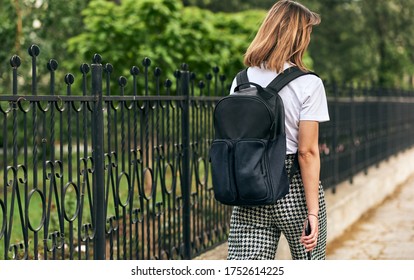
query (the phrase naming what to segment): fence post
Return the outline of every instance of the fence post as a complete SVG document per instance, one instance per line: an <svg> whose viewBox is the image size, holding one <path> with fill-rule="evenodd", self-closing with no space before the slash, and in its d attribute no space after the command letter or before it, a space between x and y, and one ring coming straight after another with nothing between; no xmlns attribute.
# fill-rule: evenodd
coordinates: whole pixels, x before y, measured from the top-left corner
<svg viewBox="0 0 414 280"><path fill-rule="evenodd" d="M332 189L333 193L337 192L336 191L336 186L339 182L339 165L338 144L338 133L339 129L338 126L340 122L339 121L339 105L338 88L336 83L334 80L333 84L334 102L334 110L333 127L333 139L332 148L333 146L334 158L333 166L334 178L334 186Z"/></svg>
<svg viewBox="0 0 414 280"><path fill-rule="evenodd" d="M183 241L184 245L183 252L184 259L191 259L191 218L190 207L191 209L190 200L191 185L190 162L190 122L189 118L190 102L190 86L189 88L190 74L188 69L188 65L183 64L181 70L181 93L185 98L183 103L182 120L182 143L183 147L182 172L182 178L181 182L182 184L183 206Z"/></svg>
<svg viewBox="0 0 414 280"><path fill-rule="evenodd" d="M351 132L350 130L351 137L351 141L350 145L351 149L351 159L350 176L349 181L352 185L353 183L353 179L355 174L356 166L355 168L356 162L356 144L355 140L356 136L356 118L355 114L356 110L355 95L355 90L354 85L350 84L350 98L351 114L350 118L351 124Z"/></svg>
<svg viewBox="0 0 414 280"><path fill-rule="evenodd" d="M93 203L95 227L94 244L94 260L105 260L105 215L104 166L104 151L103 142L104 136L103 125L104 127L103 118L103 107L102 84L102 74L103 68L101 62L101 57L98 55L94 55L93 64L91 64L92 80L92 94L96 97L92 117L92 128L93 132L92 139L92 150L94 162L93 183Z"/></svg>

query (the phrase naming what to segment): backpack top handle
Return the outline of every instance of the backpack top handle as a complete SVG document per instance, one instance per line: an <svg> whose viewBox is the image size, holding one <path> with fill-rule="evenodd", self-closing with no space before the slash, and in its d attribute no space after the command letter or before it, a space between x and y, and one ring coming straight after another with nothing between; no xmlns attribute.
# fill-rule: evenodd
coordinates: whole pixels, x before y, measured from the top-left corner
<svg viewBox="0 0 414 280"><path fill-rule="evenodd" d="M273 94L265 91L263 88L263 87L256 83L251 82L248 82L240 84L235 87L234 92L238 91L241 89L249 88L252 84L255 88L256 87L258 93L263 99L268 100L273 97Z"/></svg>
<svg viewBox="0 0 414 280"><path fill-rule="evenodd" d="M241 89L248 88L248 85L252 85L256 87L257 88L259 92L264 91L263 87L256 83L250 82L245 82L247 83L243 83L238 85L234 88L234 92L239 91Z"/></svg>

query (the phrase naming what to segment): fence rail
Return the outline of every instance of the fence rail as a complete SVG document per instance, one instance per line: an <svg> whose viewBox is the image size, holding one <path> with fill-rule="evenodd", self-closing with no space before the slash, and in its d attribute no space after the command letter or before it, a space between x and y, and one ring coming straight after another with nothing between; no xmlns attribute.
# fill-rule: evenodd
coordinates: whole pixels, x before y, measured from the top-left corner
<svg viewBox="0 0 414 280"><path fill-rule="evenodd" d="M190 259L226 240L231 209L214 200L208 156L208 149L213 138L212 114L216 103L228 91L226 80L216 67L199 82L186 65L174 73L174 80L161 81L161 69L150 67L151 61L145 58L140 67L132 66L130 78L120 77L114 84L113 71L111 64L102 65L102 58L95 54L92 65L81 64L81 78L77 81L71 73L64 76L64 90L57 90L55 79L58 64L54 59L47 62L48 84L38 78L37 57L41 50L35 44L28 49L32 64L32 78L28 85L19 78L21 60L17 55L11 58L11 95L0 88L0 110L2 121L0 176L0 259ZM326 84L331 121L320 125L320 147L322 163L321 178L325 188L334 188L338 182L350 179L357 173L413 145L414 139L414 93L401 91L396 96L392 91L370 88L349 88Z"/></svg>

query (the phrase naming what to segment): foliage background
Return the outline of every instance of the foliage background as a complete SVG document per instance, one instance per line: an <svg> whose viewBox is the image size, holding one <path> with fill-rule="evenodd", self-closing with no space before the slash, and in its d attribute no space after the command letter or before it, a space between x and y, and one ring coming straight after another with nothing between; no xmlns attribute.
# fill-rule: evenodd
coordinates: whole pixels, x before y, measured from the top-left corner
<svg viewBox="0 0 414 280"><path fill-rule="evenodd" d="M184 0L180 1L164 0L70 0L0 0L0 40L2 44L0 51L0 95L9 92L10 70L8 59L15 53L21 56L24 64L30 62L26 49L33 43L41 47L40 65L45 65L49 58L57 58L62 75L57 79L63 79L64 73L69 72L79 75L79 65L84 62L90 63L94 53L101 54L105 63L110 62L114 67L114 76L127 75L133 65L141 66L141 61L148 56L153 62L152 66L159 66L168 76L184 62L190 65L190 70L198 73L197 78L201 79L216 65L229 79L243 67L242 60L243 54L255 34L267 10L274 4L274 0ZM314 29L311 44L306 57L308 64L324 79L352 83L373 83L387 87L409 87L413 86L414 62L414 16L414 0L302 0L301 2L321 15L322 23ZM30 73L20 73L23 80ZM47 71L45 67L38 71Z"/></svg>

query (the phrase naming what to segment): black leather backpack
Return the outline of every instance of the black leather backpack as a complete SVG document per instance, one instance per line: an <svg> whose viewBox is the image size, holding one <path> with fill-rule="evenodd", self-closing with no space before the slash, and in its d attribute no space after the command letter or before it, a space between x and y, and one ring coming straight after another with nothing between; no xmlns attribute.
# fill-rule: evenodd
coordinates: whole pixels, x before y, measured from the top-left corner
<svg viewBox="0 0 414 280"><path fill-rule="evenodd" d="M291 67L278 75L268 86L264 88L257 84L248 81L247 68L237 74L237 84L234 93L223 98L216 105L213 116L214 120L215 137L210 148L210 158L212 170L212 180L215 199L224 204L249 206L273 204L289 192L289 180L285 164L286 152L285 117L283 103L278 92L291 81L300 76L313 73L301 71L298 67ZM291 176L297 171L298 167L297 156L290 172Z"/></svg>

